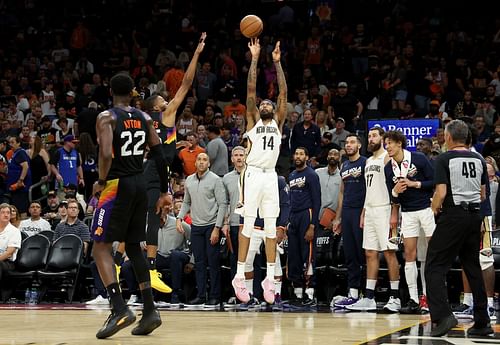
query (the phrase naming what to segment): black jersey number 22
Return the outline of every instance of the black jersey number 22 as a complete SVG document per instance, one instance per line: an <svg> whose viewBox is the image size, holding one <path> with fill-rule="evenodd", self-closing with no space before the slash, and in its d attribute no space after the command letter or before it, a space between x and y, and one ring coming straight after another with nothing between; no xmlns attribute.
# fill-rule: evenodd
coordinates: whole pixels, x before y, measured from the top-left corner
<svg viewBox="0 0 500 345"><path fill-rule="evenodd" d="M466 178L475 178L477 174L476 173L476 167L474 162L463 162L462 167L462 176L464 176Z"/></svg>

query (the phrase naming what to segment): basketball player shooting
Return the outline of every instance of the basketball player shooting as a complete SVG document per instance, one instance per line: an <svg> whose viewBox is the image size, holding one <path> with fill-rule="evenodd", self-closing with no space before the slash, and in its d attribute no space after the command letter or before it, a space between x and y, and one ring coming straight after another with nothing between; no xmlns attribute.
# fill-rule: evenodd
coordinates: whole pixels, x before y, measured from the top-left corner
<svg viewBox="0 0 500 345"><path fill-rule="evenodd" d="M256 87L257 65L260 53L260 46L258 38L252 38L248 44L252 57L250 68L248 73L247 92L247 132L249 143L246 161L246 168L240 179L242 194L240 198L243 205L238 211L244 218L243 228L239 235L239 243L237 271L232 283L236 296L241 302L246 303L251 299L245 284L245 264L247 257L251 235L253 231L258 209L260 217L264 218L265 243L267 263L267 273L262 285L266 302L273 305L275 297L275 286L274 282L276 253L276 220L279 214L279 203L278 180L275 170L280 148L282 128L286 117L287 91L286 82L281 64L280 42L278 41L272 53L272 57L276 68L279 93L276 107L271 100L263 100L257 109L256 100Z"/></svg>

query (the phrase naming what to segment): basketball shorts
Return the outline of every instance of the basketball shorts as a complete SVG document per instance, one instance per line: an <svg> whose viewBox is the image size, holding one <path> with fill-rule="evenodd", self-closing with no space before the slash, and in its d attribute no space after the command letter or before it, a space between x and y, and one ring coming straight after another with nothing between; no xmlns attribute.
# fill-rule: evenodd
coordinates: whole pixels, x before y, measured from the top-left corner
<svg viewBox="0 0 500 345"><path fill-rule="evenodd" d="M242 198L243 208L243 216L257 217L257 210L259 210L259 216L262 218L277 218L280 212L279 203L278 178L274 169L263 169L247 166L240 179L241 189L243 193Z"/></svg>
<svg viewBox="0 0 500 345"><path fill-rule="evenodd" d="M92 223L91 232L91 236L94 241L110 243L114 241L133 243L138 243L145 240L146 217L147 207L146 181L142 175L134 175L107 181L104 189L101 193Z"/></svg>
<svg viewBox="0 0 500 345"><path fill-rule="evenodd" d="M390 243L388 238L392 237L390 227L391 205L385 205L387 206L369 207L365 208L363 236L363 249L379 251L392 250L397 250L398 248L397 244Z"/></svg>
<svg viewBox="0 0 500 345"><path fill-rule="evenodd" d="M481 237L480 250L487 249L487 248L492 249L492 216L485 216L483 219L483 224L484 232L482 232ZM479 257L482 271L487 269L494 265L494 257L491 251L490 252L491 255L486 255L486 253L480 252Z"/></svg>
<svg viewBox="0 0 500 345"><path fill-rule="evenodd" d="M254 228L254 230L251 235L249 247L249 251L254 251L258 254L260 254L260 249L262 244L265 244L266 239L265 230L261 229ZM275 276L282 276L282 270L280 256L278 249L278 246L277 246L275 266Z"/></svg>
<svg viewBox="0 0 500 345"><path fill-rule="evenodd" d="M420 230L423 230L425 237L431 237L435 229L435 220L434 215L431 208L429 207L424 209L416 211L402 212L401 215L401 232L404 238L410 238L419 237L420 233Z"/></svg>

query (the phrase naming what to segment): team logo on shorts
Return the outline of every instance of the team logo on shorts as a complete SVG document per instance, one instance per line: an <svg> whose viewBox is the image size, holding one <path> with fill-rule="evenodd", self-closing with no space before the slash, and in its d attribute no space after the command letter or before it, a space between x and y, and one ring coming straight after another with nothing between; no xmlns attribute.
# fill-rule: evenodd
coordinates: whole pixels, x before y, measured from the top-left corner
<svg viewBox="0 0 500 345"><path fill-rule="evenodd" d="M98 226L94 232L94 233L96 236L100 236L102 235L104 230L103 229L101 226Z"/></svg>

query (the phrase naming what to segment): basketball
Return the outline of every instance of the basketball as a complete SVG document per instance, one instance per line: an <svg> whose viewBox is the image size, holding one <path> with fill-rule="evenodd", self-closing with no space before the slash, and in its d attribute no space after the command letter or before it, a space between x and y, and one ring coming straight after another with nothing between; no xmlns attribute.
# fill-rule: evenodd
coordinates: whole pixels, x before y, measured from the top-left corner
<svg viewBox="0 0 500 345"><path fill-rule="evenodd" d="M247 15L241 20L240 25L240 30L243 35L248 38L254 38L258 36L262 33L263 29L263 23L261 19L257 16L255 15Z"/></svg>

